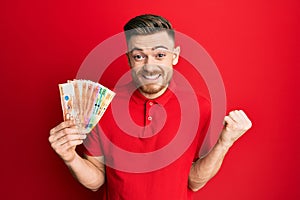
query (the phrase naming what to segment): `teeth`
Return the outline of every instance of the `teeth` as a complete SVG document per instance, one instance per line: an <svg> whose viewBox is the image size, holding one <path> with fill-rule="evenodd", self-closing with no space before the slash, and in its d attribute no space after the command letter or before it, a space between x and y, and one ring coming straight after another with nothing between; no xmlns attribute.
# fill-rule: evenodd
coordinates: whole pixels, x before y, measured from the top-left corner
<svg viewBox="0 0 300 200"><path fill-rule="evenodd" d="M142 76L146 79L153 80L157 79L160 75L161 74L158 74L154 75L144 75Z"/></svg>

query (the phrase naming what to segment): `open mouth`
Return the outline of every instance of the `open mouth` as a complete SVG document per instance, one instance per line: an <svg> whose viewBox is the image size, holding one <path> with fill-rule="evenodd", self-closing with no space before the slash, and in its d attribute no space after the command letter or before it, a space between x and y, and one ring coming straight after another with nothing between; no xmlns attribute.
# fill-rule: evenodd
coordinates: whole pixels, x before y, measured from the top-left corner
<svg viewBox="0 0 300 200"><path fill-rule="evenodd" d="M153 75L142 75L144 79L149 80L156 80L162 75L160 74L155 74Z"/></svg>

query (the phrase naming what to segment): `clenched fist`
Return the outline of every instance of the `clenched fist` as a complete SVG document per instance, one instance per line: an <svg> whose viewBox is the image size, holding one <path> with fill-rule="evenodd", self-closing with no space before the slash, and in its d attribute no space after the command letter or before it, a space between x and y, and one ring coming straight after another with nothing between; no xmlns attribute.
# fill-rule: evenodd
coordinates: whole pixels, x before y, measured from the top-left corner
<svg viewBox="0 0 300 200"><path fill-rule="evenodd" d="M252 124L251 122L245 113L241 110L234 110L236 111L231 111L228 116L225 116L224 121L224 128L221 134L220 139L223 144L230 147L238 138L242 136L245 132L251 128Z"/></svg>

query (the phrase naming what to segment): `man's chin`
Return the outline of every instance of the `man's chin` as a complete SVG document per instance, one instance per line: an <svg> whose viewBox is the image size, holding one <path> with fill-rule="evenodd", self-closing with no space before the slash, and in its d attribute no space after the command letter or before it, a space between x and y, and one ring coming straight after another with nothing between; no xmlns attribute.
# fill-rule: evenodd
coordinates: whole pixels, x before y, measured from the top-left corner
<svg viewBox="0 0 300 200"><path fill-rule="evenodd" d="M150 84L148 85L144 85L139 87L140 91L147 94L156 94L163 90L166 87L162 85L158 85Z"/></svg>

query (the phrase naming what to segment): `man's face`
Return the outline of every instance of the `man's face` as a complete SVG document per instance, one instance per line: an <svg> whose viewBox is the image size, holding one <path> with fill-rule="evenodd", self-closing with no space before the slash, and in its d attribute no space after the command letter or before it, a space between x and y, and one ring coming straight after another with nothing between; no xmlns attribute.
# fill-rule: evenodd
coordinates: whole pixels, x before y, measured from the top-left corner
<svg viewBox="0 0 300 200"><path fill-rule="evenodd" d="M179 47L174 49L174 42L172 38L168 35L166 31L162 31L149 35L138 35L132 36L128 42L128 52L127 54L131 70L132 77L136 85L145 96L149 98L155 98L161 95L166 89L172 77L173 73L173 65L177 64L179 55Z"/></svg>

